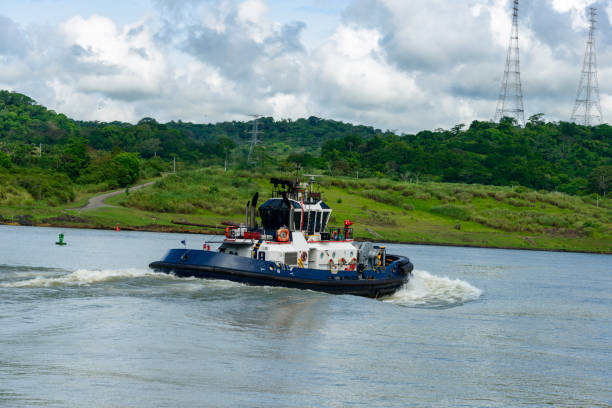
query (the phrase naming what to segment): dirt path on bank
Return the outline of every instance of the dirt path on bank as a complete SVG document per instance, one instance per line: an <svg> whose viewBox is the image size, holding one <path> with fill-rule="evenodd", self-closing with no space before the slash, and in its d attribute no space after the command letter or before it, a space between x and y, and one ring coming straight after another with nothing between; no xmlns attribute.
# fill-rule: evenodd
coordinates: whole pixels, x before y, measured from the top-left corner
<svg viewBox="0 0 612 408"><path fill-rule="evenodd" d="M120 194L125 193L125 189L121 189L110 192L102 194L89 198L88 203L84 206L77 209L80 210L89 210L111 205L104 203L105 200L109 198ZM145 183L129 187L129 191L133 191L153 184L158 180L156 180Z"/></svg>

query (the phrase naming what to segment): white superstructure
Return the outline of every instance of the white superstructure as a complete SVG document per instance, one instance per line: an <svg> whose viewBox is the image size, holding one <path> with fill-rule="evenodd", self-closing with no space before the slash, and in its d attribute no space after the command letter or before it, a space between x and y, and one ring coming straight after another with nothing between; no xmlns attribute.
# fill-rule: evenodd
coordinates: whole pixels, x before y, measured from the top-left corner
<svg viewBox="0 0 612 408"><path fill-rule="evenodd" d="M237 227L227 227L224 241L219 250L223 253L269 261L293 267L316 269L325 269L335 273L339 270L355 270L359 262L366 258L360 258L359 246L353 240L351 221L345 219L343 228L328 229L328 224L333 210L322 201L320 192L314 189L314 179L309 183L292 182L284 180L273 179L274 187L282 186L285 190L276 190L273 197L260 206L259 211L262 227L255 225L254 216L255 196L252 204L247 209L247 223ZM372 253L370 245L367 256L368 263L384 265L384 247L376 248L376 253Z"/></svg>

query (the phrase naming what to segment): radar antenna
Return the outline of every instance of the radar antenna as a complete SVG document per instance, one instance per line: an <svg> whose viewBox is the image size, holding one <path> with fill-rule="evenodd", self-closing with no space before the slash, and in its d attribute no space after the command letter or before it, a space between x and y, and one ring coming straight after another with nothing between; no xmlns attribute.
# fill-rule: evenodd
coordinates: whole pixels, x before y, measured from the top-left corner
<svg viewBox="0 0 612 408"><path fill-rule="evenodd" d="M306 174L303 176L309 177L309 181L306 186L307 190L307 195L308 199L312 201L312 200L316 201L321 200L321 193L320 184L314 180L316 177L320 177L322 175L310 174Z"/></svg>

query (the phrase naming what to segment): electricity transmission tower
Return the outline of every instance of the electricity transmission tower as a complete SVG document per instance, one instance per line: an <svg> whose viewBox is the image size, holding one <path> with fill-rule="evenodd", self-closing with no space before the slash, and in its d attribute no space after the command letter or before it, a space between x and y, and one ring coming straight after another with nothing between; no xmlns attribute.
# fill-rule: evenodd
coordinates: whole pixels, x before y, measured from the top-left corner
<svg viewBox="0 0 612 408"><path fill-rule="evenodd" d="M596 10L595 8L590 8L590 25L588 39L585 51L583 65L575 104L570 121L576 123L587 126L600 124L602 119L602 113L600 103L598 84L595 46L594 41L594 37Z"/></svg>
<svg viewBox="0 0 612 408"><path fill-rule="evenodd" d="M252 156L254 149L258 142L258 136L261 132L258 128L258 120L261 116L262 115L253 114L249 116L252 116L254 119L252 129L250 132L252 136L251 143L247 160L247 163L252 164L256 163L256 161L252 160Z"/></svg>
<svg viewBox="0 0 612 408"><path fill-rule="evenodd" d="M497 122L504 117L510 117L515 119L519 125L524 126L524 116L523 99L520 76L520 66L518 36L518 0L514 0L512 28L507 53L506 64L499 97L495 114L494 121Z"/></svg>

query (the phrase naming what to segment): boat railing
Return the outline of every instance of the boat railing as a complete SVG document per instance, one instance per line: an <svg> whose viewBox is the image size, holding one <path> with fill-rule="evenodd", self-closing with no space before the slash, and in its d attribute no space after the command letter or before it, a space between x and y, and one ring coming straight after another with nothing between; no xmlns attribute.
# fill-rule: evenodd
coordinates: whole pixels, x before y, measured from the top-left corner
<svg viewBox="0 0 612 408"><path fill-rule="evenodd" d="M328 228L328 232L322 233L321 236L322 240L333 240L331 241L340 240L346 240L353 239L353 228L348 228L342 227L340 228Z"/></svg>
<svg viewBox="0 0 612 408"><path fill-rule="evenodd" d="M243 238L246 239L259 240L261 237L261 233L258 231L245 231L243 235Z"/></svg>

